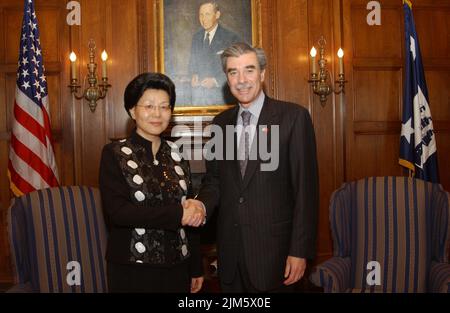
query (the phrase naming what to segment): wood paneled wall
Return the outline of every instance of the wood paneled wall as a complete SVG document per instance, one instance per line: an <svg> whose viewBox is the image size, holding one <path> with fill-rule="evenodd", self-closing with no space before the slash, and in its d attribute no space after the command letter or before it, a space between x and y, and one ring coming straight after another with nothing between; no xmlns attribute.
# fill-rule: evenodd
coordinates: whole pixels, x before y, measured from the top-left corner
<svg viewBox="0 0 450 313"><path fill-rule="evenodd" d="M328 258L332 251L328 217L328 207L331 193L344 182L370 175L403 175L397 161L401 118L404 41L401 1L382 0L382 26L367 26L366 0L257 0L261 17L261 41L269 60L266 90L269 95L304 105L311 113L315 125L319 162L321 204L319 214L318 261ZM67 26L66 21L66 0L35 0L49 85L52 126L55 140L55 152L63 185L83 184L96 186L101 148L110 138L124 136L130 128L129 118L123 109L123 90L130 79L141 72L154 70L156 53L154 18L158 0L81 0L81 26ZM430 103L437 134L441 179L445 188L450 190L450 97L448 83L450 76L450 4L446 1L416 0L414 12L422 50L430 96ZM6 230L6 215L10 197L6 175L11 115L14 99L14 89L23 4L23 0L3 0L0 4L0 281L11 281L10 255ZM87 104L73 98L68 89L70 71L68 57L71 50L77 52L80 76L85 75L88 56L87 44L90 38L95 40L97 47L97 58L104 48L109 53L108 76L112 87L104 100L99 102L95 113L90 112ZM345 95L330 96L323 107L307 83L309 70L309 50L323 34L327 41L326 54L330 71L337 73L336 52L341 45L345 51L345 68L348 82Z"/></svg>
<svg viewBox="0 0 450 313"><path fill-rule="evenodd" d="M345 120L346 142L345 180L352 180L367 176L382 175L405 175L404 169L398 166L399 139L401 126L404 68L404 32L403 9L399 1L387 0L382 2L381 26L370 26L366 23L367 1L361 0L343 1L343 11L344 21L343 28L344 46L346 50L346 66L349 82L347 91ZM446 190L450 189L449 161L450 149L450 94L448 81L450 72L450 1L413 1L413 12L420 43L430 100L430 105L437 142L438 159L441 182Z"/></svg>

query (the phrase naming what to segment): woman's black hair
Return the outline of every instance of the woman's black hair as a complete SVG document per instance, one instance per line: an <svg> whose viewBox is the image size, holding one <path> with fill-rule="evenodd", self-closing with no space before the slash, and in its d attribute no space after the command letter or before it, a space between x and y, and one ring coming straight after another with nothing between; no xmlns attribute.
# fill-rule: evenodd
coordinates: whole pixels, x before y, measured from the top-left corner
<svg viewBox="0 0 450 313"><path fill-rule="evenodd" d="M136 105L146 90L151 89L158 90L162 90L166 91L169 96L169 101L172 112L173 111L175 104L176 99L175 86L171 79L167 76L160 73L156 73L150 72L141 74L135 77L127 86L124 93L124 106L127 113L131 116L129 111Z"/></svg>

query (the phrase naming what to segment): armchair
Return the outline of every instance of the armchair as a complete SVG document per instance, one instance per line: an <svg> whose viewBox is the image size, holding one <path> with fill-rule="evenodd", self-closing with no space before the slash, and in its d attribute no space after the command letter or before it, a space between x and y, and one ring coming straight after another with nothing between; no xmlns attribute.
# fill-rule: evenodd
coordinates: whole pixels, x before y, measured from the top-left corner
<svg viewBox="0 0 450 313"><path fill-rule="evenodd" d="M450 292L450 266L448 257L450 244L450 223L449 194L443 190L441 185L407 177L371 177L352 182L346 183L332 194L329 213L333 242L333 257L315 267L309 279L316 285L323 287L325 292L397 292L401 293L412 292Z"/></svg>
<svg viewBox="0 0 450 313"><path fill-rule="evenodd" d="M80 186L50 188L36 191L14 199L8 211L8 228L16 285L8 292L107 292L107 286L105 257L106 243L106 229L103 217L99 191L95 188Z"/></svg>

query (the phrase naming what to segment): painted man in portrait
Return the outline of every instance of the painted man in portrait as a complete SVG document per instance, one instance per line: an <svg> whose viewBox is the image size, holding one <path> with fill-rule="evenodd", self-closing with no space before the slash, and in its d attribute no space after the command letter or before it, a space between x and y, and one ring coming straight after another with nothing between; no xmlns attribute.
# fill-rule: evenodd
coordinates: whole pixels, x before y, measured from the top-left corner
<svg viewBox="0 0 450 313"><path fill-rule="evenodd" d="M234 101L226 83L226 77L223 72L220 57L225 48L236 42L241 42L242 40L238 35L222 26L219 22L221 16L221 12L219 7L215 1L207 1L199 6L199 19L202 29L193 35L192 44L189 66L189 72L191 76L192 96L192 104L199 105L226 104Z"/></svg>

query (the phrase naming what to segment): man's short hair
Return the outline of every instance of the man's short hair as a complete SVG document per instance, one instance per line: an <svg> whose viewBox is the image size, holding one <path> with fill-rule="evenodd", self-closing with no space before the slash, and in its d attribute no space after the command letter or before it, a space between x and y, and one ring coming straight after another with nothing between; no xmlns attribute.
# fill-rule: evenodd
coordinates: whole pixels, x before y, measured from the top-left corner
<svg viewBox="0 0 450 313"><path fill-rule="evenodd" d="M211 4L213 6L214 12L216 12L220 11L220 8L216 1L205 1L200 4L199 8L204 5L209 4Z"/></svg>
<svg viewBox="0 0 450 313"><path fill-rule="evenodd" d="M267 64L267 59L264 50L261 48L256 48L244 42L235 43L225 49L221 56L223 70L226 75L227 65L227 61L229 57L238 57L244 54L251 53L255 53L257 57L259 65L261 71L265 69Z"/></svg>

